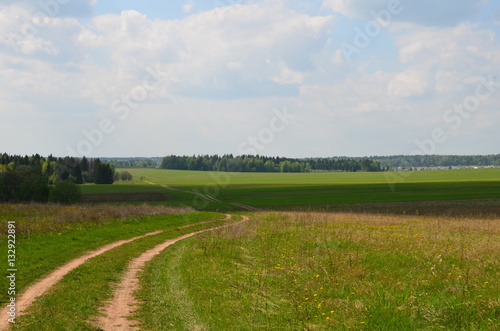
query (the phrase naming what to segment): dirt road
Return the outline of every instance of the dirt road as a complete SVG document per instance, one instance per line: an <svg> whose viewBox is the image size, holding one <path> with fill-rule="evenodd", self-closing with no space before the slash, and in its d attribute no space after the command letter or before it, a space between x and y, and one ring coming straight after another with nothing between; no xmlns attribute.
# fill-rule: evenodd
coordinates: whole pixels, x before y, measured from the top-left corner
<svg viewBox="0 0 500 331"><path fill-rule="evenodd" d="M23 315L25 310L34 302L36 298L42 295L63 278L68 273L84 263L89 259L102 254L114 248L141 238L161 233L162 231L157 231L125 240L118 241L104 246L96 250L88 252L88 253L61 266L26 289L21 295L17 297L16 304L16 310L17 316ZM0 330L9 330L9 324L7 317L8 307L5 307L0 310Z"/></svg>
<svg viewBox="0 0 500 331"><path fill-rule="evenodd" d="M249 218L244 215L242 220L238 222L214 228L198 231L184 235L174 239L169 240L147 251L137 258L132 260L129 265L123 279L118 285L113 298L101 311L106 315L99 318L95 326L107 331L130 330L140 330L133 325L138 323L130 319L138 303L133 294L139 287L138 273L142 270L145 264L169 246L181 240L206 232L211 231L238 224L247 221Z"/></svg>

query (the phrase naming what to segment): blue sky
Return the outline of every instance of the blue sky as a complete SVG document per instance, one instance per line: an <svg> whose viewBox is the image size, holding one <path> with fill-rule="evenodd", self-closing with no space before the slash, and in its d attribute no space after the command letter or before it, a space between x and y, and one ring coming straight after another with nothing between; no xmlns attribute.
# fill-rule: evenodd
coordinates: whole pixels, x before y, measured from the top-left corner
<svg viewBox="0 0 500 331"><path fill-rule="evenodd" d="M171 154L239 154L251 152L292 157L389 155L396 154L499 154L500 94L500 43L500 3L492 0L315 0L196 0L188 1L76 0L68 1L4 0L0 6L0 112L3 136L13 138L0 140L0 153L108 156L161 156Z"/></svg>

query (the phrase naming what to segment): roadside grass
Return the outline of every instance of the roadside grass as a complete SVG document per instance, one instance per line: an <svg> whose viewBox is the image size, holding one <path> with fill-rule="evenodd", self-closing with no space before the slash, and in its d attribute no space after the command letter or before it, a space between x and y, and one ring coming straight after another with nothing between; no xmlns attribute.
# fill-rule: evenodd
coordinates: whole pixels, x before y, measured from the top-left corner
<svg viewBox="0 0 500 331"><path fill-rule="evenodd" d="M365 330L497 330L500 323L500 289L497 284L500 273L500 219L491 219L379 215L344 213L295 212L291 213L253 214L250 222L180 242L153 259L142 274L139 296L144 302L137 314L144 330Z"/></svg>
<svg viewBox="0 0 500 331"><path fill-rule="evenodd" d="M16 285L18 293L25 289L28 285L65 263L82 255L86 252L100 247L112 242L141 235L158 230L169 230L188 224L219 218L221 214L192 212L187 209L178 209L161 206L157 207L149 206L69 206L47 205L0 205L0 222L3 231L0 235L0 245L5 246L5 254L0 254L0 265L6 266L2 275L7 276L6 222L13 219L16 223L16 267L18 271L16 275ZM8 289L8 280L5 276L0 279L0 288ZM1 292L0 302L4 303L8 301L7 290Z"/></svg>
<svg viewBox="0 0 500 331"><path fill-rule="evenodd" d="M39 299L28 309L28 314L17 318L13 330L99 330L93 324L100 313L97 308L104 306L106 301L111 300L115 286L121 279L130 260L138 256L147 250L165 241L187 233L220 225L227 222L221 220L221 215L210 213L191 213L189 217L189 222L211 221L218 220L209 224L198 224L185 228L162 226L165 232L145 238L140 239L113 249L101 255L91 259L65 276L50 292ZM167 217L175 222L176 215Z"/></svg>
<svg viewBox="0 0 500 331"><path fill-rule="evenodd" d="M181 214L194 210L188 207L180 208L174 208L166 206L153 206L142 203L139 205L120 205L116 206L110 205L73 205L69 206L56 204L0 204L0 234L7 234L7 221L16 221L16 235L29 238L32 235L67 231L102 225L112 222L117 221L131 220L147 216L164 215Z"/></svg>

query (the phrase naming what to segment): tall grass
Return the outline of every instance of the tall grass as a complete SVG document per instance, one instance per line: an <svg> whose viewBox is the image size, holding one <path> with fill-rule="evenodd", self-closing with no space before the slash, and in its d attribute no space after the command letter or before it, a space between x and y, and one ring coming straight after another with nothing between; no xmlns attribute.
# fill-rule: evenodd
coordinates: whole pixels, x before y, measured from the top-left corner
<svg viewBox="0 0 500 331"><path fill-rule="evenodd" d="M145 301L138 314L144 329L161 330L167 327L174 330L190 329L195 330L392 330L442 329L455 330L497 330L500 323L500 289L497 284L500 273L500 219L433 218L421 216L396 216L344 213L304 213L256 214L251 222L182 242L155 258L142 275L143 286L138 295Z"/></svg>
<svg viewBox="0 0 500 331"><path fill-rule="evenodd" d="M16 221L17 235L27 235L35 233L45 233L58 232L69 230L80 229L84 227L100 225L115 220L124 220L137 219L138 217L164 215L182 214L193 210L190 208L178 208L162 206L152 206L147 204L137 205L99 205L95 206L85 205L77 205L67 206L55 204L0 204L0 234L7 234L7 221ZM4 238L0 237L0 242Z"/></svg>
<svg viewBox="0 0 500 331"><path fill-rule="evenodd" d="M20 204L12 205L0 204L0 225L2 229L0 236L0 244L5 250L0 255L0 265L4 267L3 276L0 280L0 288L6 289L0 293L0 304L8 300L7 292L9 280L4 276L8 275L6 235L7 221L15 221L16 231L16 265L17 271L16 285L18 293L25 289L28 285L56 268L72 259L80 256L86 252L112 242L130 238L159 230L166 230L175 229L179 226L221 218L220 214L186 212L190 209L171 208L160 206L70 206L31 204Z"/></svg>

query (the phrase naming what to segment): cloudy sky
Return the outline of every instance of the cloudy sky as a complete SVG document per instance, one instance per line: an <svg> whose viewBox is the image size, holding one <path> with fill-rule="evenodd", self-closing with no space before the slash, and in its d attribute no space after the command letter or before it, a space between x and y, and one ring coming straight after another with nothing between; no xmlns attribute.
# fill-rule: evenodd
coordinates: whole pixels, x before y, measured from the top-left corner
<svg viewBox="0 0 500 331"><path fill-rule="evenodd" d="M254 154L295 157L324 156L359 156L428 153L439 154L500 154L500 2L491 0L199 0L0 0L0 152L19 154L110 156L162 156L172 154Z"/></svg>

